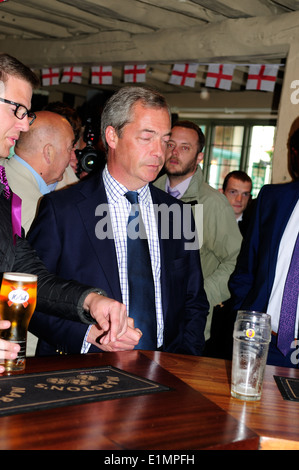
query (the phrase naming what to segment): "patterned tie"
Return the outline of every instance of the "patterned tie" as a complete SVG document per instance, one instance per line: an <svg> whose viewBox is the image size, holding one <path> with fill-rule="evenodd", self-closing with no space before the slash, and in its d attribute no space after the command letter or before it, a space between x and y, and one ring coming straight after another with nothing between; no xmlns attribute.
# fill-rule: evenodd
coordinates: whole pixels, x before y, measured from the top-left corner
<svg viewBox="0 0 299 470"><path fill-rule="evenodd" d="M167 192L172 196L176 198L180 195L180 191L173 189L170 187L169 186Z"/></svg>
<svg viewBox="0 0 299 470"><path fill-rule="evenodd" d="M12 223L13 237L13 243L16 244L16 234L20 237L22 236L21 227L21 202L22 204L21 198L12 192L9 186L6 175L4 166L0 166L0 188L2 188L4 196L8 201L12 195L11 212Z"/></svg>
<svg viewBox="0 0 299 470"><path fill-rule="evenodd" d="M290 266L288 272L284 289L279 323L277 347L285 356L291 350L291 344L295 337L294 333L299 291L299 234L298 234L291 260Z"/></svg>
<svg viewBox="0 0 299 470"><path fill-rule="evenodd" d="M9 199L11 194L11 191L6 177L5 168L2 166L0 166L0 183L3 190L4 196L7 199Z"/></svg>
<svg viewBox="0 0 299 470"><path fill-rule="evenodd" d="M137 347L139 349L157 350L157 329L155 299L155 291L149 249L145 229L140 211L140 207L138 203L138 193L135 191L130 191L125 195L131 204L131 210L128 221L127 240L127 264L129 291L129 314L134 320L134 325L142 331L143 335L140 340Z"/></svg>

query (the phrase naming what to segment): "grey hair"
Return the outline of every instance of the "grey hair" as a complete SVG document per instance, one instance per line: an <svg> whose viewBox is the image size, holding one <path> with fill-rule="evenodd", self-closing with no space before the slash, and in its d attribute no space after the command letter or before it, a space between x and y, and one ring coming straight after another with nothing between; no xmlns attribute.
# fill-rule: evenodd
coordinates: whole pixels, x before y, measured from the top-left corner
<svg viewBox="0 0 299 470"><path fill-rule="evenodd" d="M133 108L136 103L140 101L144 107L149 108L166 109L171 119L171 112L164 96L155 90L144 87L128 86L130 87L124 87L117 91L106 103L101 116L101 136L106 152L108 151L108 144L106 140L105 133L108 126L112 126L115 130L120 138L123 127L132 120Z"/></svg>

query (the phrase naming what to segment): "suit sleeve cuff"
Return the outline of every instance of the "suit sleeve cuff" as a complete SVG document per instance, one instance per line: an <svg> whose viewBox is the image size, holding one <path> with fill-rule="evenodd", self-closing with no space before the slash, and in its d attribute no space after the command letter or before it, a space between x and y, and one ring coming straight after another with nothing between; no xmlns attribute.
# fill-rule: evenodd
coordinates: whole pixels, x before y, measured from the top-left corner
<svg viewBox="0 0 299 470"><path fill-rule="evenodd" d="M79 299L78 305L77 308L79 318L82 323L87 324L97 324L96 320L92 317L88 311L84 310L83 305L86 297L91 293L96 293L103 296L107 297L107 296L106 292L100 289L96 289L92 288L83 293Z"/></svg>

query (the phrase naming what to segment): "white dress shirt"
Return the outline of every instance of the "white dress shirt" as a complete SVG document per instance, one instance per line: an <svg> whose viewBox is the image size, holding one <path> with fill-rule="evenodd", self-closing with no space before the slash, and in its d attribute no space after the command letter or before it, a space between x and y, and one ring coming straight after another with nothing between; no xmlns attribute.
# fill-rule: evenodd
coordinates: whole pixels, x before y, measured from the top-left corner
<svg viewBox="0 0 299 470"><path fill-rule="evenodd" d="M292 255L297 237L299 224L299 201L298 201L292 213L284 232L280 243L277 261L274 281L267 309L267 313L271 315L271 325L272 329L276 334L278 331L279 321L282 299L284 287L291 260ZM297 312L294 335L295 339L297 336L299 323L299 301L298 299L297 308Z"/></svg>

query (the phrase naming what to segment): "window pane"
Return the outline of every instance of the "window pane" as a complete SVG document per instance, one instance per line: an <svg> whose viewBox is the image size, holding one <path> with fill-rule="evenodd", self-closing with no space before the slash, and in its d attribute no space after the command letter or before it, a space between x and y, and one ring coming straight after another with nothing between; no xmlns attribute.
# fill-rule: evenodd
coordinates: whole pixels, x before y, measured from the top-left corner
<svg viewBox="0 0 299 470"><path fill-rule="evenodd" d="M248 164L247 168L247 172L252 179L253 183L253 189L252 193L253 197L257 196L259 191L263 185L271 182L272 158L275 133L275 126L254 126L252 129L252 134L250 143Z"/></svg>
<svg viewBox="0 0 299 470"><path fill-rule="evenodd" d="M244 130L244 126L215 126L213 136L212 142L210 163L208 179L208 183L216 189L220 188L225 177L229 172L234 170L239 169L240 165Z"/></svg>
<svg viewBox="0 0 299 470"><path fill-rule="evenodd" d="M206 138L206 126L204 125L198 124L198 125L205 136ZM199 164L201 168L202 170L204 166L204 157L201 162ZM206 146L206 144L203 150L204 155L205 154Z"/></svg>

